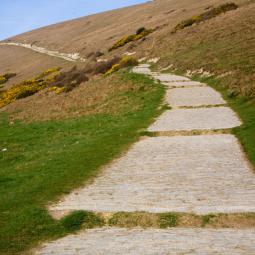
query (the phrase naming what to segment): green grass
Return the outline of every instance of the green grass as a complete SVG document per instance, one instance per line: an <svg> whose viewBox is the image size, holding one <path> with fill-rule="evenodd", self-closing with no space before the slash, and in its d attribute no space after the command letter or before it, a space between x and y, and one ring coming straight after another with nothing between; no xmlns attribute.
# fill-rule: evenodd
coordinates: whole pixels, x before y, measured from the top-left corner
<svg viewBox="0 0 255 255"><path fill-rule="evenodd" d="M176 227L178 224L178 214L176 213L164 213L160 214L160 228L169 228Z"/></svg>
<svg viewBox="0 0 255 255"><path fill-rule="evenodd" d="M195 79L205 82L214 88L222 94L224 99L225 99L230 107L238 114L242 121L243 125L239 127L234 128L232 132L233 132L240 141L251 163L255 166L255 102L254 100L239 96L233 96L231 92L227 88L224 84L214 77L204 78L199 78L198 75Z"/></svg>
<svg viewBox="0 0 255 255"><path fill-rule="evenodd" d="M57 201L61 195L67 194L75 188L85 184L90 179L97 175L101 166L105 165L139 138L139 130L147 127L156 116L162 111L158 109L164 94L164 88L143 75L122 72L122 82L128 81L134 84L135 89L124 93L126 107L119 107L123 110L115 115L107 114L93 115L74 119L39 122L28 124L17 121L13 124L9 123L7 115L0 115L0 188L1 195L0 200L0 254L17 254L34 246L41 241L58 238L74 230L79 229L82 224L92 220L99 224L98 219L81 211L61 221L56 221L48 214L46 205L53 201ZM122 93L118 97L123 98ZM118 98L117 94L114 99Z"/></svg>
<svg viewBox="0 0 255 255"><path fill-rule="evenodd" d="M79 230L82 228L90 229L91 228L96 227L100 227L104 225L105 224L104 220L94 213L93 212L81 211L76 211L71 214L63 218L60 222L67 232L71 232Z"/></svg>

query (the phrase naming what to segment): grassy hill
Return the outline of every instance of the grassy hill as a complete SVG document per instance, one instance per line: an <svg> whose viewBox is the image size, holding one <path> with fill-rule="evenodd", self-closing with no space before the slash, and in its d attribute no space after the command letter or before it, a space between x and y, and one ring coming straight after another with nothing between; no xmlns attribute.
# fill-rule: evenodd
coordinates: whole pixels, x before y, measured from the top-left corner
<svg viewBox="0 0 255 255"><path fill-rule="evenodd" d="M139 138L139 131L147 127L152 120L163 110L162 102L165 89L144 76L130 73L125 69L110 75L101 74L115 69L114 65L119 64L124 53L134 53L133 57L137 59L159 57L159 62L152 67L156 69L168 68L168 71L189 74L195 79L204 80L221 91L232 106L239 114L244 122L243 126L234 130L235 134L239 137L252 161L255 163L255 118L255 78L254 74L255 66L255 1L239 0L233 1L239 7L208 18L209 13L214 12L216 7L229 1L215 0L155 0L144 4L103 13L73 20L35 30L3 41L26 43L65 53L78 53L88 61L76 63L39 53L18 46L0 45L0 99L6 91L18 85L33 86L34 91L28 90L0 109L0 187L2 196L0 200L0 254L18 254L31 248L43 240L60 237L70 232L63 222L54 220L47 212L47 205L77 187L82 185L97 175L101 167L128 148L131 144ZM57 93L63 84L72 84L82 72L89 80L84 79L70 90ZM62 67L61 73L49 77L40 74L57 67ZM75 65L79 68L77 72L67 72ZM178 24L186 26L179 30L175 29ZM121 46L109 51L115 44ZM208 17L199 22L199 17ZM107 62L97 62L103 59Z"/></svg>

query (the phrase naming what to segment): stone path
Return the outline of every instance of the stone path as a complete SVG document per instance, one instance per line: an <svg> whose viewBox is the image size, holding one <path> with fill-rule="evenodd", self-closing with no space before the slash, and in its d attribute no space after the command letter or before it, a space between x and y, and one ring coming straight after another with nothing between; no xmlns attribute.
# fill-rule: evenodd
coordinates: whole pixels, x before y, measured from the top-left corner
<svg viewBox="0 0 255 255"><path fill-rule="evenodd" d="M6 45L20 47L26 48L34 51L37 52L51 56L63 59L68 61L75 62L84 62L87 60L81 57L80 57L78 53L61 53L57 51L54 51L46 49L42 47L39 47L35 45L19 43L20 42L8 42L6 43L0 43L0 47L2 45Z"/></svg>
<svg viewBox="0 0 255 255"><path fill-rule="evenodd" d="M99 177L91 184L73 192L54 205L49 208L53 215L62 215L75 210L89 210L97 212L141 211L154 212L184 212L201 214L216 213L255 212L255 182L254 173L241 148L235 136L228 134L191 135L193 131L211 131L228 129L241 125L241 121L229 107L219 94L205 84L191 81L185 77L175 75L155 73L151 72L148 65L143 64L132 71L149 75L167 86L166 102L173 108L163 113L147 130L157 132L175 132L174 136L147 137L140 140L122 157L117 159L104 169ZM110 229L105 228L86 231L45 245L37 254L186 254L255 254L255 230L229 230L189 229L147 230L135 229L131 230L114 228ZM182 135L184 131L191 134Z"/></svg>
<svg viewBox="0 0 255 255"><path fill-rule="evenodd" d="M222 98L220 94L211 88L209 87L187 87L183 88L176 88L168 90L166 96L166 100L172 108L181 107L192 107L205 106L205 105L209 106L213 106L226 104L226 103Z"/></svg>
<svg viewBox="0 0 255 255"><path fill-rule="evenodd" d="M231 255L254 255L255 230L244 230L240 231L225 229L218 230L202 229L171 229L165 230L145 229L135 229L103 228L99 229L89 230L78 235L72 235L62 239L58 242L52 242L39 253L42 255L56 254L65 255L116 255L140 255L144 254L149 255L220 255L226 254Z"/></svg>

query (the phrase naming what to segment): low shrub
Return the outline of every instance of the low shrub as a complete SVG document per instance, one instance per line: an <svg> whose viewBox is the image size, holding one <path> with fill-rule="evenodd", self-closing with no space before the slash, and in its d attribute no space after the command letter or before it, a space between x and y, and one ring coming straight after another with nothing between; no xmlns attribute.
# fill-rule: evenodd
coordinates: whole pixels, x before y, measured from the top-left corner
<svg viewBox="0 0 255 255"><path fill-rule="evenodd" d="M18 99L24 98L32 95L38 92L46 87L46 81L42 80L39 81L35 79L31 79L33 80L26 80L21 83L16 85L5 91L1 94L0 103L0 108L8 104L9 104Z"/></svg>
<svg viewBox="0 0 255 255"><path fill-rule="evenodd" d="M89 80L85 74L84 70L79 70L74 66L72 69L66 72L60 72L60 68L54 68L46 70L35 78L34 79L26 80L16 85L5 91L0 94L0 108L17 100L23 98L30 96L48 87L48 91L55 91L57 95L63 92L68 92L79 85L83 82Z"/></svg>
<svg viewBox="0 0 255 255"><path fill-rule="evenodd" d="M56 74L55 75L63 68L59 67L55 67L57 68L52 68L48 69L36 77L36 79L41 79L48 76L52 74Z"/></svg>
<svg viewBox="0 0 255 255"><path fill-rule="evenodd" d="M103 62L96 63L94 67L91 68L90 72L94 74L102 74L106 73L109 69L111 69L113 65L117 64L120 60L120 58L118 57L113 57L113 58L107 61Z"/></svg>
<svg viewBox="0 0 255 255"><path fill-rule="evenodd" d="M104 74L109 75L119 70L119 69L131 66L135 66L138 65L138 60L133 57L129 56L125 56L120 59L119 63L113 65L113 66Z"/></svg>
<svg viewBox="0 0 255 255"><path fill-rule="evenodd" d="M7 80L4 76L0 76L0 85L6 83L7 81Z"/></svg>
<svg viewBox="0 0 255 255"><path fill-rule="evenodd" d="M50 85L50 87L54 87L61 88L55 92L61 93L62 92L68 92L72 90L76 87L80 85L81 83L89 80L84 70L79 70L75 65L71 70L64 72L62 72L55 77L54 82L53 81Z"/></svg>
<svg viewBox="0 0 255 255"><path fill-rule="evenodd" d="M3 75L0 75L0 85L4 84L5 83L10 79L11 79L11 78L16 76L16 73L7 73Z"/></svg>
<svg viewBox="0 0 255 255"><path fill-rule="evenodd" d="M92 60L96 60L97 58L102 56L105 54L99 51L95 51L97 52L92 52L87 55L87 58Z"/></svg>
<svg viewBox="0 0 255 255"><path fill-rule="evenodd" d="M109 50L110 51L114 50L118 48L122 47L128 43L135 41L136 41L145 37L151 33L155 31L155 29L147 29L142 27L137 30L136 34L129 35L125 36L120 39L115 43L114 44Z"/></svg>
<svg viewBox="0 0 255 255"><path fill-rule="evenodd" d="M144 32L145 31L146 31L145 27L140 27L142 28L137 29L136 34L138 35Z"/></svg>
<svg viewBox="0 0 255 255"><path fill-rule="evenodd" d="M82 211L77 211L65 217L60 221L61 225L65 228L65 230L69 232L76 231L82 228L90 229L95 227L99 227L104 225L104 221L98 216L92 212Z"/></svg>
<svg viewBox="0 0 255 255"><path fill-rule="evenodd" d="M185 28L186 27L191 26L194 24L198 24L209 19L211 19L223 13L233 10L237 9L238 7L239 6L234 3L227 3L211 9L199 15L195 16L192 17L192 18L185 20L181 22L176 26L172 32L173 33L177 32L177 31Z"/></svg>

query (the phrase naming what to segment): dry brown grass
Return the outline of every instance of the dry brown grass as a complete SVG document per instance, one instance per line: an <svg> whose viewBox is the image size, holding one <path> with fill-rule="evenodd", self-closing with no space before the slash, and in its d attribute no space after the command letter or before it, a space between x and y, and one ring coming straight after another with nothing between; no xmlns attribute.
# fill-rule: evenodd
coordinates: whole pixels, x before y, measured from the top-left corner
<svg viewBox="0 0 255 255"><path fill-rule="evenodd" d="M87 115L99 113L109 113L114 114L120 112L120 107L124 107L126 98L125 92L136 89L133 83L128 81L124 82L118 74L111 75L113 76L95 78L85 83L83 83L76 89L70 92L57 95L54 93L49 93L45 91L40 92L30 97L19 100L1 109L0 112L7 112L11 119L16 119L23 120L27 122L32 122L36 120L42 120L63 119Z"/></svg>
<svg viewBox="0 0 255 255"><path fill-rule="evenodd" d="M147 228L165 228L169 227L194 228L199 228L203 227L208 228L227 228L246 229L255 228L255 213L247 213L225 214L217 214L199 215L187 213L159 213L137 212L119 212L109 215L100 214L100 217L102 217L108 225L113 226L129 228L134 228L138 227Z"/></svg>
<svg viewBox="0 0 255 255"><path fill-rule="evenodd" d="M152 50L156 56L161 55L161 60L159 65L163 67L173 64L176 69L183 71L190 70L194 71L202 69L218 76L223 75L221 79L223 84L227 84L230 90L230 93L239 94L250 97L255 97L255 77L254 73L255 67L255 22L255 4L250 4L207 21L198 25L184 29L173 35L166 37L165 35L159 36Z"/></svg>

